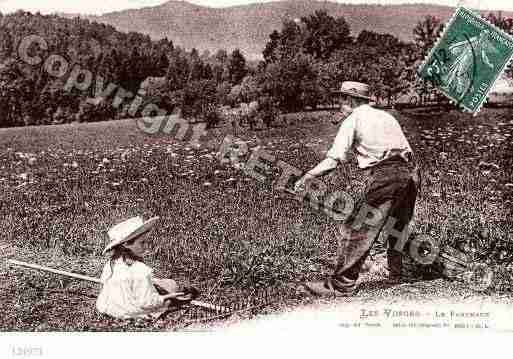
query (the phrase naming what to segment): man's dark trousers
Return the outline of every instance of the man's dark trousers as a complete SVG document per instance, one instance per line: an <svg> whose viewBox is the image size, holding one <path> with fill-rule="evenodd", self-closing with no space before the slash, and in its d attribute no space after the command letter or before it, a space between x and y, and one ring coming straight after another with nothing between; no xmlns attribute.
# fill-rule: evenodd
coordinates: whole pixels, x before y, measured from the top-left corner
<svg viewBox="0 0 513 359"><path fill-rule="evenodd" d="M346 292L352 292L355 288L361 268L369 254L370 250L386 223L390 223L393 217L397 220L394 229L400 232L408 226L413 216L418 191L412 164L407 162L400 155L384 161L371 169L363 198L351 215L342 224L337 263L334 273L329 280L335 289ZM400 243L399 247L403 247L401 252L394 249L398 240L397 236L389 235L387 257L391 279L400 277L403 258L403 253L407 253L408 243ZM380 221L375 225L362 224L362 214L368 213L364 207L379 211L380 215L374 216ZM373 214L369 213L367 218L371 218Z"/></svg>

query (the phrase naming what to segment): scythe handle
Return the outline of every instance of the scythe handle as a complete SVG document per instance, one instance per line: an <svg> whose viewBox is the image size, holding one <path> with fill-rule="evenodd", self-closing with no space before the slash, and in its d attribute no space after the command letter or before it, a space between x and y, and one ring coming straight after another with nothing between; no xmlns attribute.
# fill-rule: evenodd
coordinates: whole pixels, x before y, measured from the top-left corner
<svg viewBox="0 0 513 359"><path fill-rule="evenodd" d="M87 276L64 271L51 268L34 264L24 262L10 259L6 261L13 265L24 267L47 272L59 275L77 279L94 283L101 284L101 281L97 278Z"/></svg>
<svg viewBox="0 0 513 359"><path fill-rule="evenodd" d="M51 273L63 276L81 280L98 284L102 284L100 279L88 276L65 271L55 269L48 267L38 265L20 261L9 259L8 258L7 262L12 265L28 268L32 269ZM232 311L226 307L203 302L201 301L193 300L189 302L191 305L214 311L221 313L229 313Z"/></svg>

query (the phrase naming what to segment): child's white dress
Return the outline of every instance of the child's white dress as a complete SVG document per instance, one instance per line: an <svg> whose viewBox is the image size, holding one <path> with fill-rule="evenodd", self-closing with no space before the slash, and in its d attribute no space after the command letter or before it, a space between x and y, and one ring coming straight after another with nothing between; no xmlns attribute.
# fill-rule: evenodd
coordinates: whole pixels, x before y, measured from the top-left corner
<svg viewBox="0 0 513 359"><path fill-rule="evenodd" d="M106 314L119 319L158 317L169 308L157 291L152 281L152 269L138 260L131 265L127 265L122 258L117 258L113 264L113 273L111 270L110 261L105 264L101 277L103 287L100 294L97 299L96 307L99 312Z"/></svg>

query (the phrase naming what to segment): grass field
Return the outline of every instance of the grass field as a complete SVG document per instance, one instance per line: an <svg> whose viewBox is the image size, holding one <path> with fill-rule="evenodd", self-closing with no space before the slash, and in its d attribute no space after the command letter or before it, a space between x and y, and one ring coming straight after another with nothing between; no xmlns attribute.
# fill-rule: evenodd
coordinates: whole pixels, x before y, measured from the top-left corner
<svg viewBox="0 0 513 359"><path fill-rule="evenodd" d="M277 287L283 300L296 301L296 294L292 284L301 280L317 278L328 272L336 249L336 223L307 205L292 201L275 190L272 184L280 174L274 166L265 183L257 182L242 171L220 163L216 156L220 143L228 131L223 127L212 130L199 147L174 140L172 136L147 136L130 121L78 125L39 127L0 130L0 220L2 259L9 257L99 277L104 261L100 254L107 241L106 232L110 226L130 216L161 216L161 225L151 233L152 254L148 260L159 274L194 283L204 291L204 301L225 302L254 295L257 288ZM487 109L475 117L457 112L426 113L410 111L396 114L422 164L424 185L418 205L415 232L429 234L447 243L484 256L493 265L507 265L513 261L512 220L513 166L513 111ZM141 330L169 328L169 324L114 321L94 313L96 289L88 284L62 282L51 276L5 267L3 263L0 272L0 330ZM281 160L305 170L318 162L336 134L336 128L329 123L326 114L306 114L287 115L290 126L239 134L251 147L261 146ZM357 195L363 185L363 175L353 165L344 166L325 180L330 190L345 189Z"/></svg>

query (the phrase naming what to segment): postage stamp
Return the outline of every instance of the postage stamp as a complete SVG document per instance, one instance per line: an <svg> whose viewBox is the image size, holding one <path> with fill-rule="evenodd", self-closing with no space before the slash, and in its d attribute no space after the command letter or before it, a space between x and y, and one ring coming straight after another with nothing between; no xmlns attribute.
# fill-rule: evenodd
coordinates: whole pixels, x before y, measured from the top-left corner
<svg viewBox="0 0 513 359"><path fill-rule="evenodd" d="M513 38L488 22L472 11L460 6L456 11L438 42L432 49L423 63L418 69L418 73L421 78L434 84L436 88L457 104L475 115L483 105L490 90L495 82L505 69L513 56Z"/></svg>

